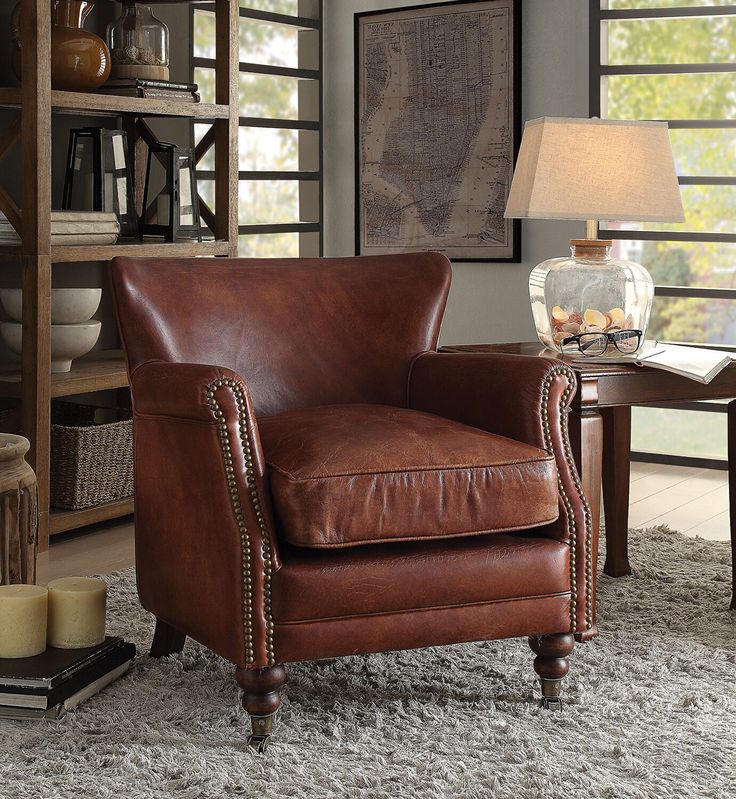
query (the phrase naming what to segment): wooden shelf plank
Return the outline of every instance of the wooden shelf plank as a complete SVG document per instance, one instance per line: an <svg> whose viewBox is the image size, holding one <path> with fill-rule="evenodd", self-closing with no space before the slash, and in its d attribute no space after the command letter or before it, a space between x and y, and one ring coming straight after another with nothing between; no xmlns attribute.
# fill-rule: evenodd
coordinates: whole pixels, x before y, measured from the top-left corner
<svg viewBox="0 0 736 799"><path fill-rule="evenodd" d="M105 246L52 246L52 262L58 263L65 262L104 261L120 256L141 257L172 257L225 256L229 254L229 243L225 241L183 241L185 242L166 243L160 242L122 243Z"/></svg>
<svg viewBox="0 0 736 799"><path fill-rule="evenodd" d="M133 496L120 500L103 504L80 510L65 510L51 509L50 513L49 532L53 535L104 521L129 515L134 512L134 503Z"/></svg>
<svg viewBox="0 0 736 799"><path fill-rule="evenodd" d="M52 112L95 116L104 115L124 115L178 117L208 119L226 119L229 115L229 106L206 103L190 103L174 99L125 97L114 95L53 90L51 94ZM11 108L19 108L21 104L21 88L0 88L0 107Z"/></svg>
<svg viewBox="0 0 736 799"><path fill-rule="evenodd" d="M227 256L231 249L227 241L217 241L164 243L160 242L125 243L102 246L97 245L87 246L54 246L51 249L53 263L74 262L91 262L106 261L119 256L142 257L185 257L208 256ZM0 261L19 261L22 253L20 245L0 247Z"/></svg>
<svg viewBox="0 0 736 799"><path fill-rule="evenodd" d="M50 397L56 398L97 391L123 388L129 384L123 356L120 350L98 351L74 361L71 372L51 374ZM0 371L0 396L16 398L21 396L21 371Z"/></svg>

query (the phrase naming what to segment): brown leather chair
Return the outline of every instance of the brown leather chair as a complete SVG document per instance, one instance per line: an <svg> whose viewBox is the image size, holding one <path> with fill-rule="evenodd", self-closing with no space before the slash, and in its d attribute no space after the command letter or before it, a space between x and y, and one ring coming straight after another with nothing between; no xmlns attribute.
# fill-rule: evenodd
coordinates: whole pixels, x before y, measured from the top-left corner
<svg viewBox="0 0 736 799"><path fill-rule="evenodd" d="M129 368L135 415L136 564L140 602L157 617L153 656L180 651L188 634L233 663L253 727L252 745L264 748L285 681L284 663L364 653L529 635L545 702L556 700L574 642L595 635L594 546L590 514L572 458L565 421L576 378L558 360L506 355L436 353L436 344L452 274L447 259L435 253L402 256L305 260L114 259L111 269L116 308Z"/></svg>

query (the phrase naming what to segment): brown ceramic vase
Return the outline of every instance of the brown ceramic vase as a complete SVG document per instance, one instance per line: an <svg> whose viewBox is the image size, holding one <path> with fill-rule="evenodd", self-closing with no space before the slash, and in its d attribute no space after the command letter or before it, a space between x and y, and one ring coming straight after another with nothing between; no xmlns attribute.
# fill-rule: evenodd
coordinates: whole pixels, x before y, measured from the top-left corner
<svg viewBox="0 0 736 799"><path fill-rule="evenodd" d="M106 82L110 72L110 54L105 42L99 37L83 29L84 21L95 4L89 0L54 0L52 5L51 60L51 76L53 88L68 90L94 90Z"/></svg>
<svg viewBox="0 0 736 799"><path fill-rule="evenodd" d="M51 82L54 89L84 91L97 89L108 79L111 65L109 51L104 41L96 35L83 29L83 23L95 4L91 0L53 0L51 7L52 20L51 41ZM12 56L13 68L20 79L20 67L21 15L19 2L11 17L11 34L15 46Z"/></svg>

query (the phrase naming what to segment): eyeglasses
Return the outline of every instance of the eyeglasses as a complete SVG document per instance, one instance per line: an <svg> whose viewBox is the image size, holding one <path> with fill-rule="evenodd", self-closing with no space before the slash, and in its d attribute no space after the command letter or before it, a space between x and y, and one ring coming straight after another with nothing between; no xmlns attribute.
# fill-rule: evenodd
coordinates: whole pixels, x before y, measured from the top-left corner
<svg viewBox="0 0 736 799"><path fill-rule="evenodd" d="M569 336L560 342L560 349L563 353L565 345L576 344L578 349L583 355L591 357L603 355L612 343L621 354L634 354L641 346L642 330L622 330L613 332L585 333Z"/></svg>

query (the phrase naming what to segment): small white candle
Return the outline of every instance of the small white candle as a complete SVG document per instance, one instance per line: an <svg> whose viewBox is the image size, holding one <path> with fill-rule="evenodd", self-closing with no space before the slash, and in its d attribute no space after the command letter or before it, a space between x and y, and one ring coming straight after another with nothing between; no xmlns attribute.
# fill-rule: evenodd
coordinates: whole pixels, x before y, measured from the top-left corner
<svg viewBox="0 0 736 799"><path fill-rule="evenodd" d="M31 657L42 653L46 648L47 618L47 603L48 593L46 588L33 585L0 585L0 658L18 658Z"/></svg>
<svg viewBox="0 0 736 799"><path fill-rule="evenodd" d="M105 636L106 594L107 588L105 582L97 578L79 577L67 577L50 581L48 585L49 596L48 603L48 645L56 648L74 649L97 645L103 641Z"/></svg>

